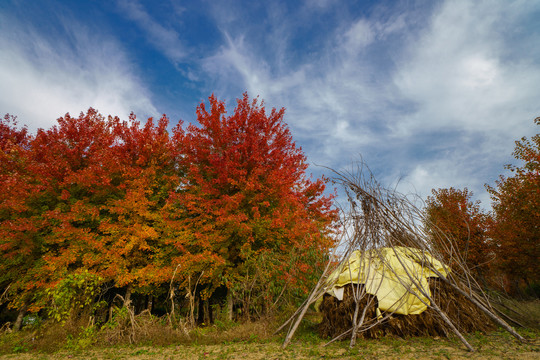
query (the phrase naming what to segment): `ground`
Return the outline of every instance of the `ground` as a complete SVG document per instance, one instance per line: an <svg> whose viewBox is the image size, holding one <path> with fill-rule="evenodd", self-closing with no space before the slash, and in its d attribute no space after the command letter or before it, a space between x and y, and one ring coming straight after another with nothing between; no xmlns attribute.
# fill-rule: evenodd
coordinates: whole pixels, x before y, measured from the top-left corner
<svg viewBox="0 0 540 360"><path fill-rule="evenodd" d="M457 339L413 338L406 339L392 338L373 340L360 340L355 348L349 351L347 342L334 343L325 347L325 341L316 337L303 336L295 340L283 351L279 338L264 340L257 339L239 342L225 342L220 344L204 345L132 346L100 347L77 351L71 350L63 350L53 353L20 352L0 356L0 359L33 359L141 359L245 359L249 360L264 359L413 359L540 359L540 350L539 331L526 330L521 333L530 339L527 343L520 344L507 333L499 331L489 334L471 334L467 336L468 340L477 350L471 354Z"/></svg>
<svg viewBox="0 0 540 360"><path fill-rule="evenodd" d="M348 341L335 342L325 346L329 339L321 339L316 331L321 319L320 313L308 313L298 329L291 343L285 350L281 349L285 333L273 334L274 330L283 323L284 319L270 319L253 322L233 323L218 321L210 326L196 328L187 333L179 327L172 328L165 317L137 316L137 333L135 337L129 336L132 325L128 322L96 331L94 327L83 328L55 323L32 323L19 332L0 330L0 359L26 360L93 359L135 359L139 360L200 359L244 359L248 360L265 359L277 360L282 359L446 359L540 359L540 300L507 302L505 306L523 326L516 329L527 341L521 344L507 332L501 329L488 333L476 333L466 334L467 341L475 348L475 352L469 352L457 338L419 337L398 338L389 336L370 340L359 339L355 347L349 350ZM135 339L136 345L128 345Z"/></svg>

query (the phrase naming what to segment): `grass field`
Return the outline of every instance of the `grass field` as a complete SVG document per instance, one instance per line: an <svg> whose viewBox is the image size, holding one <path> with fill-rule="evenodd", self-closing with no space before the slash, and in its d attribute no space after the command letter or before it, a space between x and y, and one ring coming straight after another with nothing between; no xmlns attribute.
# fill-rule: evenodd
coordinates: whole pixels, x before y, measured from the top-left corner
<svg viewBox="0 0 540 360"><path fill-rule="evenodd" d="M284 334L273 335L272 331L276 328L276 320L242 324L232 323L217 323L211 326L192 330L189 334L170 327L157 319L139 319L140 333L133 345L125 336L127 328L103 329L97 332L86 330L75 332L67 326L48 324L29 326L21 332L5 332L0 335L0 359L165 359L293 359L297 360L304 359L540 359L540 330L539 317L540 301L513 304L525 311L525 318L518 319L528 327L516 329L528 341L521 344L504 330L498 330L487 334L475 333L466 335L467 340L477 351L470 353L457 338L417 337L404 338L389 337L372 340L359 340L353 349L348 349L348 341L334 343L324 346L328 340L319 338L316 331L317 315L308 316L299 329L292 342L285 350L281 349Z"/></svg>
<svg viewBox="0 0 540 360"><path fill-rule="evenodd" d="M469 352L455 339L412 338L408 339L395 339L363 340L353 349L349 350L346 343L334 343L324 348L324 341L314 336L310 338L305 335L295 339L285 350L280 349L281 343L278 338L263 340L256 339L245 341L203 345L199 344L159 346L123 346L91 348L83 350L61 350L55 353L21 352L2 355L0 359L147 359L302 359L540 359L540 344L538 340L539 331L520 331L531 340L527 343L521 345L504 332L495 332L489 335L477 334L468 335L468 339L476 349L474 353Z"/></svg>

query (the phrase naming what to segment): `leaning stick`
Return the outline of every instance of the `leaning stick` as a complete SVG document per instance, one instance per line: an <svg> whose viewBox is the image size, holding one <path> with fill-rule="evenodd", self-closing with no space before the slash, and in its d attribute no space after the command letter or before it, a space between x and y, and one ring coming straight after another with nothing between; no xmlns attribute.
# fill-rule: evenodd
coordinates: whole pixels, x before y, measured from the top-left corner
<svg viewBox="0 0 540 360"><path fill-rule="evenodd" d="M416 296L422 302L429 307L435 310L439 315L447 324L456 335L467 348L469 351L474 352L474 349L468 342L465 338L459 331L453 323L443 311L439 307L434 301L428 293L412 274L411 275L409 271L403 262L400 256L396 256L404 271L411 281L423 296L424 296L429 300L430 304L428 304L416 294L417 293L410 288L412 287L407 287L407 291L412 294ZM390 267L393 272L395 270Z"/></svg>
<svg viewBox="0 0 540 360"><path fill-rule="evenodd" d="M464 291L451 281L447 279L444 275L440 274L435 268L434 271L439 277L442 280L468 299L474 304L495 322L501 326L521 342L527 341L519 334L507 323L488 309L481 303L468 293Z"/></svg>
<svg viewBox="0 0 540 360"><path fill-rule="evenodd" d="M302 311L305 304L308 308L309 307L313 301L310 301L314 298L311 295L307 300L303 302L301 306L297 309L293 315L289 317L289 319L282 324L278 329L274 331L273 335L275 335L278 333L288 325L296 316L298 314ZM330 262L328 262L323 273L323 274L319 280L316 287L313 291L312 294L316 292L317 292L319 285L327 272L330 265Z"/></svg>
<svg viewBox="0 0 540 360"><path fill-rule="evenodd" d="M286 347L290 342L292 338L300 323L312 302L315 296L315 293L318 292L322 278L321 276L321 279L317 285L314 290L310 295L306 303L292 327L289 331L282 345L282 349L285 349Z"/></svg>
<svg viewBox="0 0 540 360"><path fill-rule="evenodd" d="M278 333L288 325L295 317L298 313L300 313L306 303L305 300L302 305L298 308L297 309L293 315L286 321L276 330L274 331L273 335L275 335Z"/></svg>
<svg viewBox="0 0 540 360"><path fill-rule="evenodd" d="M282 345L282 349L285 349L290 342L300 323L308 309L311 304L313 303L315 296L319 291L323 284L326 280L324 275L327 273L330 266L330 261L328 261L322 276L320 278L314 289L311 293L309 297L306 301L305 304L297 318L296 321L290 329ZM294 317L294 314L293 316L285 323L289 323ZM276 332L280 330L286 325L284 323ZM299 311L297 310L295 314Z"/></svg>

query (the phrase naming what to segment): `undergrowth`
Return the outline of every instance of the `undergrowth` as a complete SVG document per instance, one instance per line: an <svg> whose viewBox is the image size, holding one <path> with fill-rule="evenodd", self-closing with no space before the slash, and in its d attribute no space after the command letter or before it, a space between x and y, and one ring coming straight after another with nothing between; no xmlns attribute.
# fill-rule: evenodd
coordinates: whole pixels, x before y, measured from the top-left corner
<svg viewBox="0 0 540 360"><path fill-rule="evenodd" d="M256 322L237 323L217 320L213 325L202 326L189 330L177 322L173 324L167 316L159 317L144 313L131 318L128 312L119 311L112 320L103 325L89 324L85 321L73 321L62 324L51 320L42 322L38 325L26 326L20 331L16 332L5 330L0 335L0 354L35 352L49 353L64 350L79 352L95 347L126 346L164 346L181 344L185 345L190 344L199 345L222 344L242 342L248 343L263 342L269 341L273 337L272 330L276 327L275 320L263 319Z"/></svg>
<svg viewBox="0 0 540 360"><path fill-rule="evenodd" d="M273 334L274 330L284 321L282 317L267 318L254 322L241 323L219 320L212 324L188 330L181 319L171 319L167 316L157 317L146 312L132 317L129 312L118 309L109 322L104 325L85 320L68 321L63 324L49 320L29 322L21 331L15 333L5 328L0 335L0 354L23 354L50 353L67 351L71 354L79 354L97 349L125 347L132 348L134 352L148 353L148 348L164 348L171 346L204 347L208 346L229 347L235 348L242 344L248 347L258 346L278 349L287 330L277 335ZM385 354L396 356L402 354L430 354L435 348L439 358L446 358L447 352L446 347L460 349L462 345L457 338L442 339L437 337L414 337L408 338L386 337L376 340L358 340L356 348L348 349L348 340L333 343L325 349L334 349L338 354L350 356L360 354L378 357L385 348ZM538 352L538 340L540 331L537 327L519 328L519 333L532 341L521 345L507 332L499 330L487 334L481 333L472 333L465 335L473 346L486 354L500 355L501 351L527 351ZM307 357L318 357L328 339L320 338L317 331L320 315L313 312L307 314L297 331L290 346L293 352L302 348ZM540 302L520 304L528 309L533 324L540 308Z"/></svg>
<svg viewBox="0 0 540 360"><path fill-rule="evenodd" d="M528 328L532 328L540 330L540 299L526 300L526 301L507 298L499 298L498 304L494 304L499 310L511 319L515 320L518 323ZM507 317L508 322L510 321ZM518 325L514 323L513 325Z"/></svg>

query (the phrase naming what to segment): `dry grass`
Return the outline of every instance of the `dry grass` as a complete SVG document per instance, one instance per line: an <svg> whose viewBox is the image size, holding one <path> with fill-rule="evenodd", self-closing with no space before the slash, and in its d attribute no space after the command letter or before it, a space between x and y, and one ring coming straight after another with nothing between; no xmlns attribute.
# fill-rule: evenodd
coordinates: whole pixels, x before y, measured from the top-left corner
<svg viewBox="0 0 540 360"><path fill-rule="evenodd" d="M123 346L92 348L82 351L64 350L51 354L33 352L2 355L0 359L18 359L22 360L39 359L49 359L53 360L64 359L137 359L141 360L158 359L245 359L249 360L262 359L358 359L502 359L538 359L540 355L540 343L538 339L539 332L521 331L522 335L535 338L530 343L520 344L503 332L496 332L489 335L470 334L466 337L479 350L473 353L468 352L456 339L443 339L419 337L406 339L394 338L387 338L371 340L360 340L355 348L350 350L338 342L324 348L324 341L313 342L312 338L306 339L300 333L285 351L281 349L281 338L264 341L253 341L225 342L217 344L180 344L160 347L156 346Z"/></svg>
<svg viewBox="0 0 540 360"><path fill-rule="evenodd" d="M376 339L360 339L355 347L349 351L346 343L336 342L324 348L327 339L320 339L316 330L322 315L315 313L308 313L294 340L286 350L281 350L283 335L271 335L279 321L267 320L242 324L218 322L211 326L194 329L186 335L182 329L170 327L167 318L158 318L145 315L136 317L138 331L133 339L129 334L130 324L117 322L117 328L106 328L93 332L92 327L78 328L76 322L63 326L46 323L34 328L28 327L18 333L5 332L0 337L0 359L154 359L311 359L315 358L334 359L354 359L358 358L375 359L500 359L540 359L540 329L519 329L520 333L531 341L520 345L509 333L497 330L488 334L474 333L466 335L468 340L478 351L471 353L454 337L413 337L403 338L392 336ZM517 303L539 319L540 301Z"/></svg>
<svg viewBox="0 0 540 360"><path fill-rule="evenodd" d="M271 340L273 336L273 329L276 327L274 321L267 319L263 319L256 322L249 322L240 324L230 323L224 323L218 322L212 326L204 328L200 328L193 330L190 334L192 341L197 344L214 344L240 342L266 342Z"/></svg>
<svg viewBox="0 0 540 360"><path fill-rule="evenodd" d="M169 317L158 318L144 313L134 317L118 317L112 322L103 326L87 326L89 322L71 322L63 325L51 322L46 322L36 327L28 326L19 332L4 331L0 337L0 354L36 352L43 353L51 353L63 350L76 351L85 351L93 347L104 348L122 346L155 346L159 347L182 344L187 345L193 344L204 345L239 342L266 342L272 337L272 331L276 326L271 320L263 320L239 324L216 321L214 325L195 328L190 331L176 322L175 326L171 326Z"/></svg>
<svg viewBox="0 0 540 360"><path fill-rule="evenodd" d="M493 301L493 305L503 313L516 321L526 327L532 328L540 330L540 299L522 301L506 298L498 298Z"/></svg>
<svg viewBox="0 0 540 360"><path fill-rule="evenodd" d="M133 317L127 316L118 318L111 324L105 324L94 336L96 345L103 346L125 345L132 344L151 344L157 346L163 346L175 343L188 343L190 340L186 329L181 323L171 327L167 317L160 318L153 316L146 312Z"/></svg>

